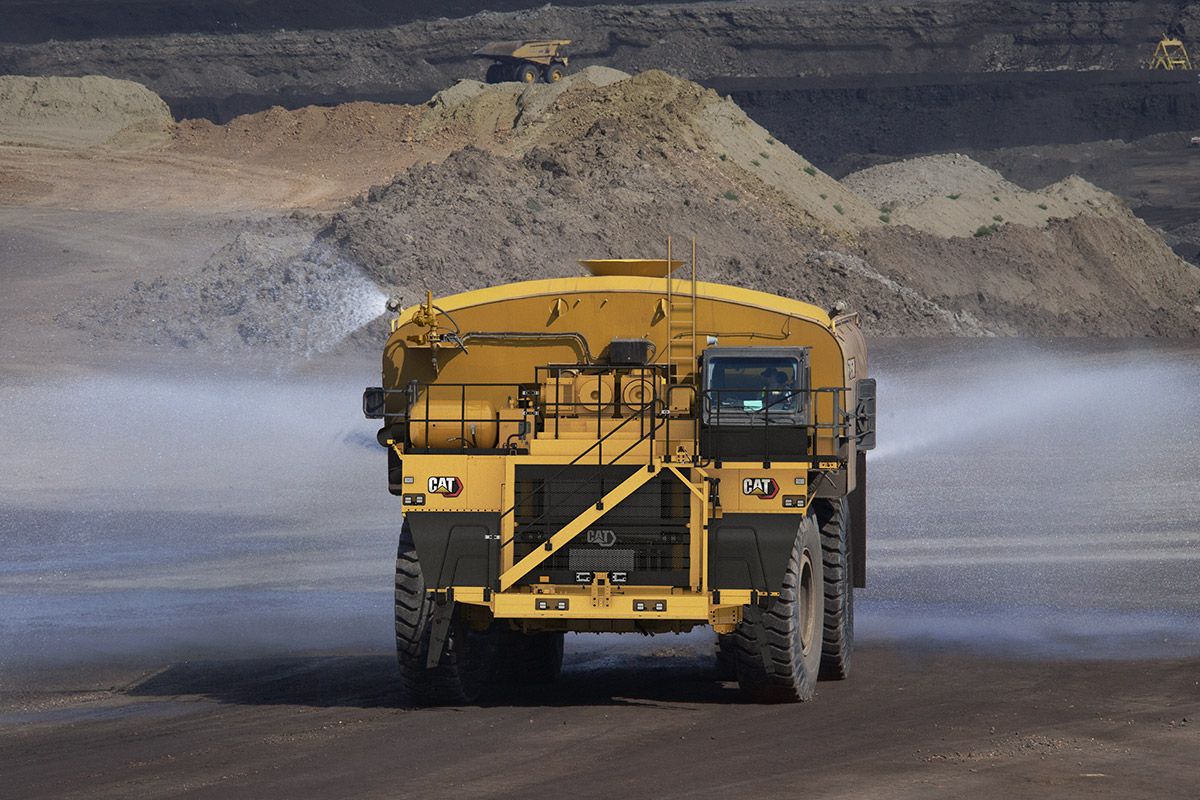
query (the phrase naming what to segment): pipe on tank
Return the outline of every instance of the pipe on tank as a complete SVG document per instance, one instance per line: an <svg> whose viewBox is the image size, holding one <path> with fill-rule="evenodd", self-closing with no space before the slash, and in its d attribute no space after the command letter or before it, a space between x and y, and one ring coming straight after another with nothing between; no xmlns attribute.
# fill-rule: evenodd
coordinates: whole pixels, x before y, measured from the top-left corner
<svg viewBox="0 0 1200 800"><path fill-rule="evenodd" d="M590 364L595 363L587 341L581 333L575 332L469 332L459 337L459 341L465 343L470 340L499 341L528 340L537 341L541 340L552 341L559 341L570 340L577 344L585 360L579 363Z"/></svg>

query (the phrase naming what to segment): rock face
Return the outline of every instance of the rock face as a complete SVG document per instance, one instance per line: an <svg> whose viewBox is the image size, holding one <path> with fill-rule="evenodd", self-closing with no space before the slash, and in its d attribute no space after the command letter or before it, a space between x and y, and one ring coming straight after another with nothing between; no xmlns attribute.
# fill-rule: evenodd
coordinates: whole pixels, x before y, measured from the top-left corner
<svg viewBox="0 0 1200 800"><path fill-rule="evenodd" d="M116 1L108 24L97 22L88 40L0 45L0 72L47 74L101 73L143 82L164 96L179 99L221 98L235 95L355 97L427 94L461 77L482 77L485 64L469 54L487 40L523 38L535 30L576 39L573 53L579 65L602 64L630 72L659 68L695 80L735 76L759 78L836 75L993 72L1003 70L1132 70L1146 61L1150 45L1168 28L1200 29L1200 7L1170 2L1135 3L1022 0L986 4L973 0L918 0L900 5L822 0L600 5L569 3L511 12L517 2L387 4L391 10L413 5L413 16L439 17L407 22L403 12L359 13L369 1L341 5L331 20L328 4L305 3L307 16L284 2L237 4L217 33L183 23L151 26L162 35L143 35ZM333 30L298 30L297 20L307 19L309 25ZM63 19L77 18L78 2ZM57 39L80 37L66 29ZM313 14L315 5L325 5L324 14Z"/></svg>

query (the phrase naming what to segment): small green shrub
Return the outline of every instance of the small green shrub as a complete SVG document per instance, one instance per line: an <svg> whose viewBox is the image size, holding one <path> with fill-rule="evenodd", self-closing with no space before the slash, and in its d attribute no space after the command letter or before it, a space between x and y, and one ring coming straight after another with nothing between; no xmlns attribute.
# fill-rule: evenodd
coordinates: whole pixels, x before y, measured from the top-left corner
<svg viewBox="0 0 1200 800"><path fill-rule="evenodd" d="M751 164L756 167L760 167L761 163L757 160L753 160L752 159Z"/></svg>
<svg viewBox="0 0 1200 800"><path fill-rule="evenodd" d="M828 195L824 193L819 194L820 199L824 200L828 199Z"/></svg>
<svg viewBox="0 0 1200 800"><path fill-rule="evenodd" d="M879 216L880 221L886 224L890 222L890 213L881 213Z"/></svg>
<svg viewBox="0 0 1200 800"><path fill-rule="evenodd" d="M953 194L947 195L947 198L952 200L956 200L960 198L961 194Z"/></svg>
<svg viewBox="0 0 1200 800"><path fill-rule="evenodd" d="M735 192L731 190L727 190L723 195L724 199L731 201L737 201L739 198Z"/></svg>
<svg viewBox="0 0 1200 800"><path fill-rule="evenodd" d="M992 219L996 222L1002 222L1003 220L1002 216L998 215L994 215Z"/></svg>
<svg viewBox="0 0 1200 800"><path fill-rule="evenodd" d="M543 206L541 204L536 198L531 197L527 199L526 205L528 209L535 212L539 212L543 210Z"/></svg>
<svg viewBox="0 0 1200 800"><path fill-rule="evenodd" d="M978 228L973 235L977 238L984 237L992 234L997 230L998 226L994 224L992 225L983 225Z"/></svg>
<svg viewBox="0 0 1200 800"><path fill-rule="evenodd" d="M764 152L760 152L760 157L765 160L770 158L769 154L768 154Z"/></svg>
<svg viewBox="0 0 1200 800"><path fill-rule="evenodd" d="M1040 209L1044 211L1048 210L1048 206L1044 203L1040 203L1036 206Z"/></svg>
<svg viewBox="0 0 1200 800"><path fill-rule="evenodd" d="M719 160L723 162L727 160L727 155L723 153L722 152L719 156Z"/></svg>
<svg viewBox="0 0 1200 800"><path fill-rule="evenodd" d="M772 137L768 137L766 142L770 145L776 144L776 140Z"/></svg>
<svg viewBox="0 0 1200 800"><path fill-rule="evenodd" d="M993 196L993 200L996 202L999 202L1000 200L1001 199L997 196Z"/></svg>
<svg viewBox="0 0 1200 800"><path fill-rule="evenodd" d="M833 207L836 212L840 215L844 214L844 211L842 206L838 204L834 204Z"/></svg>
<svg viewBox="0 0 1200 800"><path fill-rule="evenodd" d="M813 167L809 166L804 168L804 172L810 176L816 176L817 170Z"/></svg>

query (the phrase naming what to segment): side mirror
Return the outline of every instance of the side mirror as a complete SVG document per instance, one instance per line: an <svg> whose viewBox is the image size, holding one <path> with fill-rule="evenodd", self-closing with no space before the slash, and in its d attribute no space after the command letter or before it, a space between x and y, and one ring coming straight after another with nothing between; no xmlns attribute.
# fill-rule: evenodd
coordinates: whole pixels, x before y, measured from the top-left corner
<svg viewBox="0 0 1200 800"><path fill-rule="evenodd" d="M363 412L366 418L371 419L384 419L385 413L386 391L381 387L367 387L363 393Z"/></svg>

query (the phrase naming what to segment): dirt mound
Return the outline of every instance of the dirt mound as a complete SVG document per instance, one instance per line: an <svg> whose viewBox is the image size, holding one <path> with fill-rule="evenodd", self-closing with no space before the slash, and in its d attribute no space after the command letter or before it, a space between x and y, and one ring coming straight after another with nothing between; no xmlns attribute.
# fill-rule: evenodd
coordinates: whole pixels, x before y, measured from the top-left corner
<svg viewBox="0 0 1200 800"><path fill-rule="evenodd" d="M410 142L419 111L410 106L357 102L330 107L307 107L295 110L274 107L264 112L239 117L227 124L218 126L203 120L189 120L179 124L175 144L178 149L200 155L235 156L259 163L274 162L292 167L308 159L345 160L352 152L355 156L367 149L383 151Z"/></svg>
<svg viewBox="0 0 1200 800"><path fill-rule="evenodd" d="M960 154L943 154L900 161L867 168L842 178L842 184L874 204L890 224L907 226L943 237L970 236L1008 223L1043 229L1054 219L1068 219L1083 213L1094 216L1123 214L1124 208L1118 199L1077 178L1069 178L1039 191L1028 191L1008 181L999 173Z"/></svg>
<svg viewBox="0 0 1200 800"><path fill-rule="evenodd" d="M758 200L767 197L785 206L806 226L843 234L879 224L872 207L774 138L730 101L713 91L653 69L630 77L614 70L591 67L555 86L504 84L493 86L465 81L434 97L418 127L417 137L426 147L468 142L481 149L520 156L536 148L565 149L599 129L619 129L623 140L642 143L624 156L638 162L653 152L678 162L673 168L697 170L694 181L711 184L708 189Z"/></svg>
<svg viewBox="0 0 1200 800"><path fill-rule="evenodd" d="M669 235L681 244L696 236L703 278L785 295L827 307L841 299L860 312L870 334L1185 335L1200 333L1200 274L1173 255L1160 238L1115 199L1076 177L1030 193L961 155L917 159L867 170L841 184L815 168L714 92L655 70L631 77L587 71L557 87L460 83L420 107L390 108L359 104L335 109L275 110L220 128L198 124L183 128L178 147L244 148L247 161L287 169L287 153L368 165L358 154L392 153L397 175L331 216L315 238L295 233L286 248L266 234L248 235L188 279L143 285L95 317L106 330L155 331L153 341L279 347L310 353L331 337L309 333L343 326L367 296L381 297L364 276L408 305L423 297L534 278L580 274L577 258L661 256ZM299 163L310 172L329 160Z"/></svg>
<svg viewBox="0 0 1200 800"><path fill-rule="evenodd" d="M334 218L321 240L366 270L407 305L424 297L426 289L442 294L527 279L581 274L576 258L660 255L668 235L698 238L703 278L773 292L826 306L843 299L861 311L869 326L877 332L985 333L986 327L934 304L900 283L884 277L859 258L830 250L838 241L788 218L787 209L766 197L754 203L724 196L699 182L706 176L697 161L678 163L665 152L648 151L638 137L627 138L621 125L598 125L571 147L536 148L517 158L468 149L399 177L389 186L379 188Z"/></svg>
<svg viewBox="0 0 1200 800"><path fill-rule="evenodd" d="M72 77L40 77L0 76L0 143L71 148L84 148L102 145L122 149L138 149L167 143L174 122L166 103L156 94L140 84L98 76Z"/></svg>
<svg viewBox="0 0 1200 800"><path fill-rule="evenodd" d="M1180 260L1157 233L1127 212L1099 215L1080 214L1068 219L1054 219L1043 230L1020 225L1003 225L990 234L974 237L942 237L906 228L874 231L863 236L861 252L869 263L887 266L889 273L935 303L985 321L992 330L1008 335L1071 336L1146 336L1193 337L1200 333L1200 271Z"/></svg>

